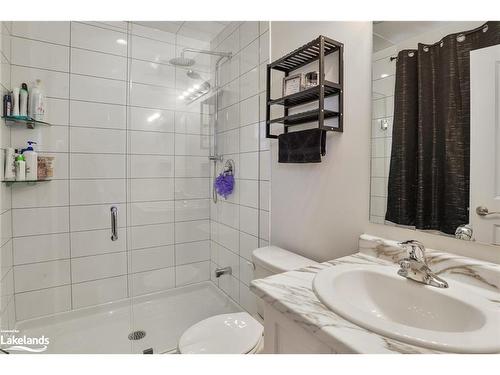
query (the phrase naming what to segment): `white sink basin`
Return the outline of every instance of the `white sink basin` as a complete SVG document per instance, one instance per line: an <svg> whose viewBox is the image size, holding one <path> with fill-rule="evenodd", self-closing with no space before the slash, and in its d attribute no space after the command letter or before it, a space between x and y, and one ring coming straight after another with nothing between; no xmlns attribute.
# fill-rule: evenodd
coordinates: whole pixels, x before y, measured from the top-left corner
<svg viewBox="0 0 500 375"><path fill-rule="evenodd" d="M500 310L496 305L485 298L475 294L467 286L448 280L450 287L445 289L424 285L397 275L397 268L390 266L367 266L339 265L320 271L316 276L313 283L314 290L320 300L333 311L351 322L382 335L415 345L442 351L461 353L500 353Z"/></svg>

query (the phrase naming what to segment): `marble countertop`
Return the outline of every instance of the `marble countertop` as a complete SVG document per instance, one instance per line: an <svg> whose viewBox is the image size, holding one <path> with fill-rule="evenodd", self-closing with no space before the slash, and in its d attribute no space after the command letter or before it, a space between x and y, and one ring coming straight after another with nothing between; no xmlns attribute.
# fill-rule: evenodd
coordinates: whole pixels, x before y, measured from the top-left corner
<svg viewBox="0 0 500 375"><path fill-rule="evenodd" d="M356 325L329 310L316 296L312 287L314 276L321 270L341 264L348 264L368 266L381 265L397 268L395 263L405 256L404 251L395 242L367 235L361 235L359 243L359 252L355 254L301 269L271 276L266 278L252 281L251 290L268 304L311 333L321 341L340 352L347 353L400 353L411 354L440 353L436 351L408 344L380 335ZM500 266L494 264L427 249L427 261L432 270L448 281L466 283L469 288L500 306Z"/></svg>

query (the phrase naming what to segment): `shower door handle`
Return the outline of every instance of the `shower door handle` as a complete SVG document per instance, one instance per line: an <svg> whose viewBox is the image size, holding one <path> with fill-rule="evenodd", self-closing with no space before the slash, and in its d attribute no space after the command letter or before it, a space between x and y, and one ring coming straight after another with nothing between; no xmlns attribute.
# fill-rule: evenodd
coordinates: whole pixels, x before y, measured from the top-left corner
<svg viewBox="0 0 500 375"><path fill-rule="evenodd" d="M116 241L118 239L117 228L117 211L118 211L117 207L113 206L112 206L110 210L111 214L111 234L112 232L111 239L112 241Z"/></svg>

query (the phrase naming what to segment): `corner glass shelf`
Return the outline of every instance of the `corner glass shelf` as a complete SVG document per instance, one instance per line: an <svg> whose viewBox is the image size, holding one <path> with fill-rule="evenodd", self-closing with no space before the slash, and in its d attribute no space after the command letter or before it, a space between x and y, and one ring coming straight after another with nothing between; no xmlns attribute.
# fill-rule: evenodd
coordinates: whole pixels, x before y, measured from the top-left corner
<svg viewBox="0 0 500 375"><path fill-rule="evenodd" d="M51 181L51 179L41 179L39 180L26 180L22 181L12 180L2 180L2 182L9 186L13 184L20 184L25 183L30 185L34 185L38 183Z"/></svg>
<svg viewBox="0 0 500 375"><path fill-rule="evenodd" d="M34 118L27 116L3 116L1 117L5 120L7 125L11 124L17 126L17 124L22 124L26 125L26 127L30 129L34 129L36 125L39 125L50 126L51 124L47 122L43 121L35 120Z"/></svg>

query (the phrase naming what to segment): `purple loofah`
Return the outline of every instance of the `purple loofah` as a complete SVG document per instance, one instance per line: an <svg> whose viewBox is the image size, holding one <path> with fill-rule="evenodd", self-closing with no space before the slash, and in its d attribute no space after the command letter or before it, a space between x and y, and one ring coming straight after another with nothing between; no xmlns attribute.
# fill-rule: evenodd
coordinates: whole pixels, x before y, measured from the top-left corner
<svg viewBox="0 0 500 375"><path fill-rule="evenodd" d="M228 195L230 195L232 192L234 188L234 177L232 174L228 173L222 173L215 179L214 186L218 194L226 199Z"/></svg>

